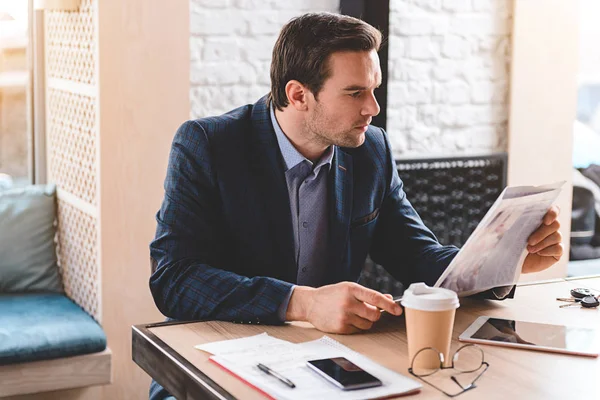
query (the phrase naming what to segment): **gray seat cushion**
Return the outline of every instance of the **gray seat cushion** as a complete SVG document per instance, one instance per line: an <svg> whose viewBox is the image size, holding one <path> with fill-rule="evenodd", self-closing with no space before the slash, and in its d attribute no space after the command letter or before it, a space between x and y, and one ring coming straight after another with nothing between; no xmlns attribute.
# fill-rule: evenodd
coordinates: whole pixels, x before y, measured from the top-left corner
<svg viewBox="0 0 600 400"><path fill-rule="evenodd" d="M57 265L56 247L54 240L56 232L55 222L56 218L56 190L54 185L33 185L27 187L11 189L0 191L0 293L47 292L63 292L62 285Z"/></svg>

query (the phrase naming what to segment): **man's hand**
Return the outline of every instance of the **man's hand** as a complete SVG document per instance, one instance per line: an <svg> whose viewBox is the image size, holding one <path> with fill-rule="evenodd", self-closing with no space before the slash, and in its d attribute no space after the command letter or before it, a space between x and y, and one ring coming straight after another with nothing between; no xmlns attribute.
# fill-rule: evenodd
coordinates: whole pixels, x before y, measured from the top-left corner
<svg viewBox="0 0 600 400"><path fill-rule="evenodd" d="M538 272L546 269L557 262L563 254L562 235L558 230L560 225L557 219L559 212L558 207L552 206L544 217L541 225L528 239L528 244L527 249L529 253L526 258L522 268L522 273L529 273Z"/></svg>
<svg viewBox="0 0 600 400"><path fill-rule="evenodd" d="M311 323L319 330L325 332L347 334L370 329L373 323L379 319L381 315L380 308L394 315L400 315L402 311L401 307L393 301L391 296L385 295L352 282L341 282L341 283L315 288L300 286L296 286L289 303L286 315L286 321L306 321Z"/></svg>

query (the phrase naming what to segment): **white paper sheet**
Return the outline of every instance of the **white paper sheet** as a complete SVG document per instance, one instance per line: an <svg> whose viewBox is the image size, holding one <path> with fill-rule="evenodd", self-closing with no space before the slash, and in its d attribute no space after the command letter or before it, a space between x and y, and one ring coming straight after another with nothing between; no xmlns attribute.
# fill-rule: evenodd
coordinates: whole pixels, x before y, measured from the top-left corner
<svg viewBox="0 0 600 400"><path fill-rule="evenodd" d="M253 337L217 342L195 346L199 350L207 351L212 354L211 359L243 379L277 399L319 399L323 398L348 400L371 399L412 392L421 389L421 384L382 366L326 336L314 341L297 344L274 338L264 333ZM328 358L333 357L345 357L382 381L383 385L379 387L349 391L343 391L327 381L305 366L308 360ZM255 366L259 363L264 364L291 380L297 387L290 388L273 377L262 372Z"/></svg>

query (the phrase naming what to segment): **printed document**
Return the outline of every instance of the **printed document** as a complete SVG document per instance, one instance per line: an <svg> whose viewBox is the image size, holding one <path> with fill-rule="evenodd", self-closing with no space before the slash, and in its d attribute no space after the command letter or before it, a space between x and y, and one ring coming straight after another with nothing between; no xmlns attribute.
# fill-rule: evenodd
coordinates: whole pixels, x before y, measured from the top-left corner
<svg viewBox="0 0 600 400"><path fill-rule="evenodd" d="M422 384L378 364L327 336L316 340L297 344L275 338L265 333L254 336L199 345L194 348L211 353L211 360L272 398L277 399L340 399L344 400L373 399L411 393L419 390ZM382 381L382 386L357 390L345 391L328 382L307 366L306 361L343 356ZM264 373L257 367L257 363L262 363L292 381L296 387L292 389L271 376Z"/></svg>
<svg viewBox="0 0 600 400"><path fill-rule="evenodd" d="M447 288L457 292L459 296L466 296L493 288L514 285L518 280L523 263L527 255L527 239L540 225L544 216L559 194L564 182L541 186L508 187L503 191L453 260L436 283L435 287Z"/></svg>

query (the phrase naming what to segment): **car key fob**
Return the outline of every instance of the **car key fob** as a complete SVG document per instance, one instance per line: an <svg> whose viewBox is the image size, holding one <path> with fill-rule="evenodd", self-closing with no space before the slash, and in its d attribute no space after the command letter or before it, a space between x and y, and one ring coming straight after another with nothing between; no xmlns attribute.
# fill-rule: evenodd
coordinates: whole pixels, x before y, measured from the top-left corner
<svg viewBox="0 0 600 400"><path fill-rule="evenodd" d="M593 308L598 307L599 304L600 306L600 303L596 297L594 296L587 296L583 298L582 298L580 302L581 306L587 308Z"/></svg>
<svg viewBox="0 0 600 400"><path fill-rule="evenodd" d="M591 291L589 289L585 288L575 288L570 291L571 295L576 298L582 298L593 295Z"/></svg>

